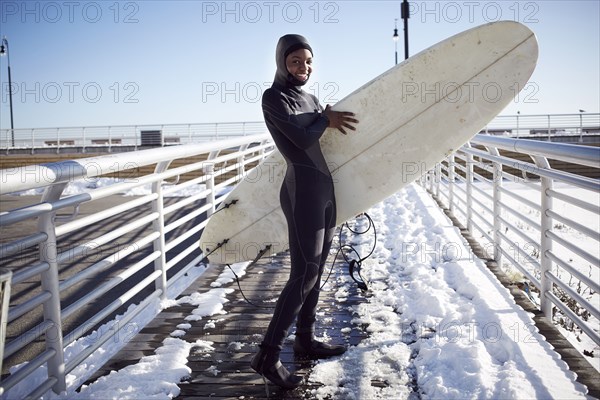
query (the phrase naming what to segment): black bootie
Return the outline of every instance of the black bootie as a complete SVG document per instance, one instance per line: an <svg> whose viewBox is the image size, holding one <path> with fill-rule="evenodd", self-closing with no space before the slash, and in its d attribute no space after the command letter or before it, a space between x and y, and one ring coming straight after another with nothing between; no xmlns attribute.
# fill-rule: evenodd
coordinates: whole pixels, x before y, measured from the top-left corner
<svg viewBox="0 0 600 400"><path fill-rule="evenodd" d="M295 353L298 355L305 355L320 358L324 358L343 354L346 350L346 347L342 345L333 345L319 341L315 339L312 331L308 332L297 332L293 348Z"/></svg>
<svg viewBox="0 0 600 400"><path fill-rule="evenodd" d="M274 384L285 389L292 389L298 387L302 382L303 378L297 375L291 374L282 364L279 358L280 348L261 343L259 352L255 355L251 361L251 368Z"/></svg>

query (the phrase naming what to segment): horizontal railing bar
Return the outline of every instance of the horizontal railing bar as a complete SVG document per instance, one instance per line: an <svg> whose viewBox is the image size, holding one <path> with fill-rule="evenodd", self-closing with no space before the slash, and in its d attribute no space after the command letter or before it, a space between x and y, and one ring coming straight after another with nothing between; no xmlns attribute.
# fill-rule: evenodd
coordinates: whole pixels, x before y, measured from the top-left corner
<svg viewBox="0 0 600 400"><path fill-rule="evenodd" d="M576 198L552 189L546 191L548 195L552 197L566 202L576 206L580 208L594 213L598 213L598 204L594 204L587 202L580 198Z"/></svg>
<svg viewBox="0 0 600 400"><path fill-rule="evenodd" d="M46 262L38 262L34 264L26 267L22 267L17 271L15 271L13 275L11 284L15 285L35 276L40 274L46 271L50 268L49 264Z"/></svg>
<svg viewBox="0 0 600 400"><path fill-rule="evenodd" d="M475 181L477 182L484 183L491 186L493 183L491 180L485 177L474 171L473 172L473 176Z"/></svg>
<svg viewBox="0 0 600 400"><path fill-rule="evenodd" d="M47 332L47 331L55 326L53 322L49 320L45 320L40 323L27 331L11 342L7 343L4 349L4 357L6 358L10 356L23 348Z"/></svg>
<svg viewBox="0 0 600 400"><path fill-rule="evenodd" d="M37 400L43 397L43 395L51 389L58 381L58 377L51 376L46 379L43 383L34 390L28 394L26 396L23 400Z"/></svg>
<svg viewBox="0 0 600 400"><path fill-rule="evenodd" d="M597 241L600 241L599 232L596 231L587 227L582 224L565 217L551 210L545 211L548 216L559 222L561 222L569 227L574 229L578 231L588 237Z"/></svg>
<svg viewBox="0 0 600 400"><path fill-rule="evenodd" d="M526 251L520 247L522 246L513 246L510 248L515 248L518 253L526 259L526 260L535 270L540 271L541 267L540 263L529 254L525 252ZM507 243L514 243L510 238L503 233L499 231L499 236ZM524 266L521 263L511 257L511 260L522 267ZM536 282L540 283L536 278ZM508 254L506 251L504 254Z"/></svg>
<svg viewBox="0 0 600 400"><path fill-rule="evenodd" d="M546 296L563 312L584 332L597 344L595 345L600 345L600 335L596 331L591 328L577 315L556 296L553 292L547 291L549 292L545 292L545 296Z"/></svg>
<svg viewBox="0 0 600 400"><path fill-rule="evenodd" d="M526 224L534 228L539 231L541 230L541 224L540 224L521 213L511 208L507 207L503 207L503 211L504 210L508 213L513 215L519 219L526 222Z"/></svg>
<svg viewBox="0 0 600 400"><path fill-rule="evenodd" d="M121 237L125 234L133 231L150 223L158 218L158 212L153 212L130 223L129 224L113 230L101 236L95 238L81 245L76 246L64 252L58 254L57 259L57 263L63 263L78 256L87 251L93 250L114 240Z"/></svg>
<svg viewBox="0 0 600 400"><path fill-rule="evenodd" d="M516 184L518 184L530 189L535 190L538 192L540 191L540 180L532 180L524 178L523 176L513 175L507 172L503 168L502 173L502 177L509 182Z"/></svg>
<svg viewBox="0 0 600 400"><path fill-rule="evenodd" d="M191 245L177 254L173 259L169 260L166 264L166 268L167 272L169 270L176 265L176 264L195 251L200 251L200 249L197 243Z"/></svg>
<svg viewBox="0 0 600 400"><path fill-rule="evenodd" d="M479 194L487 200L493 202L493 196L487 192L477 184L473 184L472 187L473 191L473 195L475 198L475 194ZM487 187L491 188L493 187L489 186Z"/></svg>
<svg viewBox="0 0 600 400"><path fill-rule="evenodd" d="M200 200L205 200L208 193L210 193L210 190L206 190L201 192L187 197L183 200L181 200L171 205L163 207L163 214L168 215L191 204L196 202Z"/></svg>
<svg viewBox="0 0 600 400"><path fill-rule="evenodd" d="M163 186L162 191L163 197L170 197L171 194L182 190L191 186L204 184L210 179L210 175L204 175L193 179L188 180L184 182L179 183L176 185Z"/></svg>
<svg viewBox="0 0 600 400"><path fill-rule="evenodd" d="M33 246L43 242L48 238L47 234L42 232L37 233L9 243L4 243L0 245L0 258L8 257L10 255L22 252L26 249Z"/></svg>
<svg viewBox="0 0 600 400"><path fill-rule="evenodd" d="M206 226L206 225L205 221L188 230L183 234L178 236L178 237L171 241L167 243L166 243L165 247L166 251L170 251L171 250L201 230Z"/></svg>
<svg viewBox="0 0 600 400"><path fill-rule="evenodd" d="M498 216L500 222L507 227L511 229L511 231L525 241L526 244L532 245L536 246L534 247L539 250L539 244L537 239L535 239L528 235L509 221L502 217L503 216Z"/></svg>
<svg viewBox="0 0 600 400"><path fill-rule="evenodd" d="M144 204L148 203L157 198L157 194L149 194L118 205L75 220L56 227L55 231L58 238L63 235L105 219L140 206Z"/></svg>
<svg viewBox="0 0 600 400"><path fill-rule="evenodd" d="M477 197L473 196L472 197L472 202L473 202L479 205L483 210L488 212L489 214L493 216L493 210L490 208L479 199Z"/></svg>
<svg viewBox="0 0 600 400"><path fill-rule="evenodd" d="M518 194L517 194L515 190L510 190L505 187L499 185L499 189L503 195L507 195L517 200L523 204L537 211L541 211L542 207L538 204Z"/></svg>
<svg viewBox="0 0 600 400"><path fill-rule="evenodd" d="M23 380L37 370L41 366L45 363L50 359L56 355L56 351L53 349L47 349L41 353L4 379L2 380L2 384L0 387L0 394L5 394L2 391L6 392L18 383Z"/></svg>
<svg viewBox="0 0 600 400"><path fill-rule="evenodd" d="M580 271L574 268L566 262L560 258L553 252L549 250L546 254L552 261L564 270L572 275L578 279L586 285L595 292L600 292L600 283L595 281L590 277L585 275Z"/></svg>
<svg viewBox="0 0 600 400"><path fill-rule="evenodd" d="M188 213L184 216L166 225L164 229L164 233L166 234L175 229L197 217L212 208L212 204L206 204L198 208L192 212Z"/></svg>
<svg viewBox="0 0 600 400"><path fill-rule="evenodd" d="M65 347L72 343L79 338L92 327L97 325L105 318L113 313L118 309L161 275L161 271L155 270L150 274L129 290L120 296L99 312L94 315L67 335L65 336L64 345ZM71 360L69 364L75 363L75 360ZM156 290L160 293L162 291Z"/></svg>
<svg viewBox="0 0 600 400"><path fill-rule="evenodd" d="M527 173L560 181L569 183L582 188L593 190L600 190L600 184L597 180L576 175L568 172L556 170L543 169L532 163L523 162L502 156L495 156L473 148L469 148L462 150L475 155L484 155L489 159L510 167L521 169L521 167L528 166Z"/></svg>
<svg viewBox="0 0 600 400"><path fill-rule="evenodd" d="M11 308L8 314L7 322L11 322L29 312L41 305L52 297L50 292L44 291L22 303Z"/></svg>
<svg viewBox="0 0 600 400"><path fill-rule="evenodd" d="M160 256L160 251L155 251L134 264L115 276L104 282L98 285L90 292L80 298L61 311L61 319L65 320L78 310L95 300L123 282L155 260Z"/></svg>
<svg viewBox="0 0 600 400"><path fill-rule="evenodd" d="M124 248L97 262L86 268L86 269L59 283L59 289L61 292L89 278L93 275L104 271L129 255L140 250L154 241L160 236L159 232L153 232L143 238L129 244Z"/></svg>
<svg viewBox="0 0 600 400"><path fill-rule="evenodd" d="M546 231L545 233L547 237L551 238L555 242L559 244L585 260L593 265L600 265L600 259L594 256L588 252L572 244L551 231Z"/></svg>
<svg viewBox="0 0 600 400"><path fill-rule="evenodd" d="M539 141L523 139L518 139L478 134L472 139L472 143L479 144L485 146L490 146L505 150L521 153L535 155L588 166L596 168L600 168L600 148L589 146L585 146L561 143Z"/></svg>
<svg viewBox="0 0 600 400"><path fill-rule="evenodd" d="M235 183L238 182L239 177L238 176L234 176L216 185L215 186L215 190L223 188Z"/></svg>
<svg viewBox="0 0 600 400"><path fill-rule="evenodd" d="M554 275L551 271L546 272L546 277L552 281L556 285L566 292L570 297L575 300L587 310L593 316L598 319L600 319L600 310L593 305L586 299L581 296L564 282Z"/></svg>

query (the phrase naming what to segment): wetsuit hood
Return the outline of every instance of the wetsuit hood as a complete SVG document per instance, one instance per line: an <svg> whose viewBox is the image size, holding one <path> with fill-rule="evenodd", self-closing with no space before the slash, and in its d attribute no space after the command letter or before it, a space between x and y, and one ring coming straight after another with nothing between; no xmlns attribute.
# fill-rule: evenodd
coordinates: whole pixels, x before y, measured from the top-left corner
<svg viewBox="0 0 600 400"><path fill-rule="evenodd" d="M274 81L279 84L285 87L288 86L302 86L309 80L301 81L288 72L286 65L286 58L290 53L299 49L308 49L313 55L313 52L306 38L297 34L288 34L281 37L278 42L276 49L276 63L277 69Z"/></svg>

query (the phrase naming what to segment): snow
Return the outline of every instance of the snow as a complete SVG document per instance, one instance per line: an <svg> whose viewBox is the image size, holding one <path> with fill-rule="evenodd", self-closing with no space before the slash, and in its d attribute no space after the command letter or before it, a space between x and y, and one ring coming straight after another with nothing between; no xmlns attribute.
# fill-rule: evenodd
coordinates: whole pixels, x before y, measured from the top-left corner
<svg viewBox="0 0 600 400"><path fill-rule="evenodd" d="M310 376L311 381L326 385L313 390L311 395L317 399L334 398L362 399L367 398L408 398L412 387L417 387L421 397L427 399L486 398L584 398L586 389L575 381L575 376L536 329L531 316L516 305L508 290L500 284L480 259L472 254L461 235L421 187L413 185L368 211L377 224L380 238L373 256L363 263L362 274L370 283L372 293L367 302L355 307L353 324L366 325L370 336L341 357L320 362ZM372 245L365 238L358 251L362 255Z"/></svg>
<svg viewBox="0 0 600 400"><path fill-rule="evenodd" d="M432 399L585 398L586 388L575 381L575 376L535 328L531 315L516 305L508 290L501 285L480 259L474 256L464 239L421 186L413 184L368 211L378 228L378 240L373 256L363 263L362 274L369 283L370 293L365 302L351 307L354 317L343 330L347 332L365 327L369 336L356 346L350 347L344 355L319 362L310 375L310 381L321 384L308 393L312 398L381 399L417 398ZM213 349L211 342L185 337L192 324L186 322L173 327L173 331L153 355L144 357L136 364L114 371L76 392L72 389L63 395L47 394L45 399L171 399L179 394L178 384L191 374L186 360L192 353L210 355ZM189 294L178 299L156 305L155 312L185 304L197 306L186 318L189 322L203 320L207 328L215 327L224 311L224 304L236 295L236 285L225 286L233 280L233 273L226 268L207 292ZM86 371L107 361L123 344L110 341L86 361L86 365L69 375L69 388L77 388L85 379ZM346 302L353 282L347 277L326 285L324 290L334 290L337 301ZM368 235L362 235L354 245L362 255L368 253L372 245ZM21 398L29 391L19 385L7 394L7 398ZM244 277L246 264L232 265L237 276ZM231 342L228 347L233 351L243 350L245 343ZM205 371L216 376L221 373L215 365ZM86 338L81 338L70 346L83 346ZM34 382L24 382L30 389Z"/></svg>

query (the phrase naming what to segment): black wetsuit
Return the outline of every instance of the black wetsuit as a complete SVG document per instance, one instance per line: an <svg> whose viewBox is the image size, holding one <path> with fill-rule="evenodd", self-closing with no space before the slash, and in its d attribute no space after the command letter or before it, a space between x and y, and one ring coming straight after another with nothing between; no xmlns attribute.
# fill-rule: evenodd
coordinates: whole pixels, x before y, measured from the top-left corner
<svg viewBox="0 0 600 400"><path fill-rule="evenodd" d="M278 149L286 160L287 171L280 193L281 205L288 225L291 265L289 280L280 295L270 324L264 338L264 343L270 346L281 348L290 326L297 316L297 333L313 332L322 272L332 243L336 221L336 206L332 178L318 141L329 123L317 98L301 89L302 83L289 74L285 65L285 56L298 48L312 49L301 35L285 35L277 45L277 71L273 85L263 93L262 105L265 121Z"/></svg>

